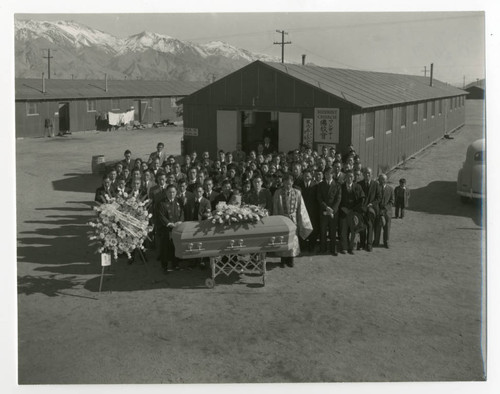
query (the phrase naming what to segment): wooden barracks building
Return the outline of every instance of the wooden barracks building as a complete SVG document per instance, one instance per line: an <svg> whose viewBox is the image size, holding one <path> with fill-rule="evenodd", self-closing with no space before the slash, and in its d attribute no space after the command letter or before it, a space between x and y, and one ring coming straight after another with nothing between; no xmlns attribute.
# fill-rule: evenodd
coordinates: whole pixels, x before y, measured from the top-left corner
<svg viewBox="0 0 500 394"><path fill-rule="evenodd" d="M132 80L79 80L57 79L20 79L15 79L15 95L16 137L38 137L43 135L45 119L52 118L55 132L96 130L96 121L99 115L109 112L122 113L134 108L134 120L150 124L168 119L173 120L180 119L177 113L177 100L190 94L203 86L204 82L156 81Z"/></svg>
<svg viewBox="0 0 500 394"><path fill-rule="evenodd" d="M281 152L298 148L302 142L321 150L322 145L334 146L343 151L351 144L361 157L364 165L372 167L375 172L386 171L446 134L464 125L465 119L465 98L467 92L428 77L277 63L256 61L182 99L184 124L184 144L187 152L208 150L214 158L217 150L233 151L239 142L247 152L255 147L268 134L274 146Z"/></svg>

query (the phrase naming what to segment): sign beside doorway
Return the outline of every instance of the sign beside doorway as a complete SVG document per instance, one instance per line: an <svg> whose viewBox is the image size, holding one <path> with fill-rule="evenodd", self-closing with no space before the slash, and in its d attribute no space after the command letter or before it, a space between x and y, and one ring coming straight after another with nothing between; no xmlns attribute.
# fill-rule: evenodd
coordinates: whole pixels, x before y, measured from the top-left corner
<svg viewBox="0 0 500 394"><path fill-rule="evenodd" d="M313 124L313 119L311 118L304 118L303 121L303 134L302 143L307 146L312 148L313 146L313 131L314 133Z"/></svg>
<svg viewBox="0 0 500 394"><path fill-rule="evenodd" d="M184 128L184 136L198 136L198 128Z"/></svg>
<svg viewBox="0 0 500 394"><path fill-rule="evenodd" d="M340 110L337 108L315 108L314 125L314 142L325 143L339 143L339 116Z"/></svg>

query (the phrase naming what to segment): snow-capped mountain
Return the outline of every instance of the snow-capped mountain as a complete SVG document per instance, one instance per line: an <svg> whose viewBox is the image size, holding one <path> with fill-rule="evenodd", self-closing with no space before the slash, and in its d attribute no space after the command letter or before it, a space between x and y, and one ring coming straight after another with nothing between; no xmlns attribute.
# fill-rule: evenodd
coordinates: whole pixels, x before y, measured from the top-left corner
<svg viewBox="0 0 500 394"><path fill-rule="evenodd" d="M112 53L116 52L115 48L120 45L122 40L112 35L106 33L77 23L73 21L56 21L56 22L24 20L15 20L15 39L21 41L30 41L38 39L44 39L57 46L77 48L99 46L107 52Z"/></svg>
<svg viewBox="0 0 500 394"><path fill-rule="evenodd" d="M204 80L210 80L214 77L219 78L254 60L275 61L279 59L266 55L258 54L218 41L201 44L182 41L173 37L152 32L142 32L126 38L119 38L109 34L72 21L58 21L54 22L25 20L15 20L16 77L38 77L47 69L44 50L50 48L55 51L50 53L53 57L52 64L53 78L101 78L104 72L113 78Z"/></svg>

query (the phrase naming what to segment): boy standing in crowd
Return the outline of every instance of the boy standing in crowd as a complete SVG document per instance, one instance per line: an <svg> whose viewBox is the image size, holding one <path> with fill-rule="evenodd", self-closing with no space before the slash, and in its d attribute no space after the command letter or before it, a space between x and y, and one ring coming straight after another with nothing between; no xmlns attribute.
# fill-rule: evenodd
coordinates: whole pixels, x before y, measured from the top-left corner
<svg viewBox="0 0 500 394"><path fill-rule="evenodd" d="M405 213L405 209L408 205L410 195L410 191L406 186L406 179L402 177L399 181L399 186L396 187L394 191L395 203L395 218L399 218L403 219Z"/></svg>

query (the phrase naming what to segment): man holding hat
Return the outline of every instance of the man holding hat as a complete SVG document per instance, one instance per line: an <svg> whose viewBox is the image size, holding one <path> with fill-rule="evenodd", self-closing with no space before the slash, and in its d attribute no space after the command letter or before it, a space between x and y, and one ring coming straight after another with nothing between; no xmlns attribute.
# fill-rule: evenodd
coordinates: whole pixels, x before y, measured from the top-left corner
<svg viewBox="0 0 500 394"><path fill-rule="evenodd" d="M362 206L363 217L366 225L366 230L360 232L360 246L370 252L372 251L372 247L374 235L374 230L375 220L378 215L379 206L379 202L381 198L379 183L372 179L372 168L366 167L363 171L363 180L359 181L358 183L361 187L365 195L365 199Z"/></svg>

